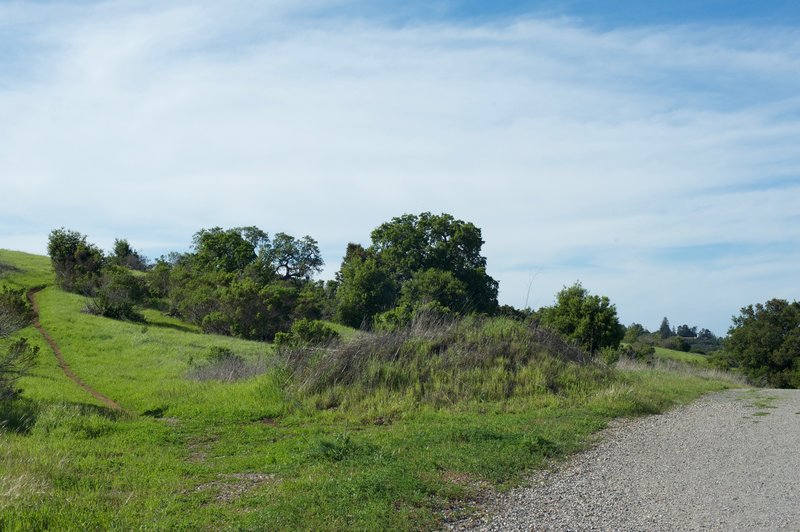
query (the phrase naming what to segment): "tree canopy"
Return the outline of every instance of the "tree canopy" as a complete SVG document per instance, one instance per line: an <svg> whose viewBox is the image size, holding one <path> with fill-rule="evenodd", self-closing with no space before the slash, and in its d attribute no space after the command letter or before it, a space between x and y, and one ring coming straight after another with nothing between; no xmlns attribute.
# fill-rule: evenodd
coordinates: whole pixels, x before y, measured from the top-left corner
<svg viewBox="0 0 800 532"><path fill-rule="evenodd" d="M733 324L728 332L728 338L725 343L726 349L736 364L751 378L758 382L777 387L800 387L800 303L779 299L772 299L763 304L749 305L741 309L740 316L733 316Z"/></svg>
<svg viewBox="0 0 800 532"><path fill-rule="evenodd" d="M668 318L664 317L659 328L659 334L662 339L667 339L675 335L675 333L671 327Z"/></svg>
<svg viewBox="0 0 800 532"><path fill-rule="evenodd" d="M87 237L79 232L62 228L51 231L48 241L48 252L55 272L56 282L60 287L67 291L86 292L91 290L105 263L103 252L96 246L87 242Z"/></svg>
<svg viewBox="0 0 800 532"><path fill-rule="evenodd" d="M302 318L319 319L323 313L326 296L322 283L312 282L312 277L321 270L323 263L316 240L308 236L298 239L285 233L276 233L273 239L264 231L254 226L226 229L218 227L201 230L194 235L193 244L194 252L175 256L168 260L159 260L148 276L148 283L153 294L167 302L170 312L202 327L206 332L239 336L244 338L270 340L276 333L288 330L293 320Z"/></svg>
<svg viewBox="0 0 800 532"><path fill-rule="evenodd" d="M419 215L405 214L379 226L371 232L372 244L366 249L354 243L349 246L338 275L337 314L344 323L354 326L372 322L379 313L399 307L407 310L407 316L416 308L427 303L436 303L437 307L449 312L462 313L476 312L493 313L497 310L498 283L486 273L486 258L481 255L482 239L481 230L471 223L456 219L448 214L435 215L425 211Z"/></svg>
<svg viewBox="0 0 800 532"><path fill-rule="evenodd" d="M573 286L566 287L557 294L555 305L540 309L539 316L542 324L558 332L567 338L576 342L589 353L594 353L606 347L614 348L618 347L625 333L625 329L619 322L615 307L606 296L591 295L587 289L582 286L581 282L576 282Z"/></svg>

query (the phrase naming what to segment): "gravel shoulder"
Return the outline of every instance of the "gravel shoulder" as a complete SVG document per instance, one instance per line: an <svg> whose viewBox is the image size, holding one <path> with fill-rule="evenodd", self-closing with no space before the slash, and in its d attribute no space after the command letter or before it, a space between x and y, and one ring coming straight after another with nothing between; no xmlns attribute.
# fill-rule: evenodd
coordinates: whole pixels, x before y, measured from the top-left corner
<svg viewBox="0 0 800 532"><path fill-rule="evenodd" d="M506 493L489 495L481 515L450 526L458 530L800 530L800 390L732 390L708 395L692 404L660 415L621 422L605 431L598 445L549 471L537 472L524 486Z"/></svg>

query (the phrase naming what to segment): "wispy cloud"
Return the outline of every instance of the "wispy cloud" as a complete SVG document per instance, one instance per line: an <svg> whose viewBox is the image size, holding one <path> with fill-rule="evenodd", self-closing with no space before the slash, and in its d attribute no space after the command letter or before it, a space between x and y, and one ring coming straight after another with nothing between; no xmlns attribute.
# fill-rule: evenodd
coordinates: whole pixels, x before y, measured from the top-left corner
<svg viewBox="0 0 800 532"><path fill-rule="evenodd" d="M224 3L113 2L69 4L7 4L0 8L0 245L43 251L48 230L63 225L86 232L102 246L123 235L150 255L187 246L192 233L204 226L254 224L268 230L312 235L321 242L332 275L348 240L367 242L371 228L403 212L450 212L483 228L491 273L500 280L504 300L523 305L531 275L536 275L529 304L548 304L557 289L580 278L590 290L611 295L624 319L656 326L663 315L723 331L740 305L772 297L798 297L790 267L797 264L799 247L800 146L800 36L792 28L668 26L597 30L568 18L390 23L389 17L365 16L349 2L241 2ZM679 249L712 250L725 245L725 260L710 260L699 251L678 264L664 256Z"/></svg>

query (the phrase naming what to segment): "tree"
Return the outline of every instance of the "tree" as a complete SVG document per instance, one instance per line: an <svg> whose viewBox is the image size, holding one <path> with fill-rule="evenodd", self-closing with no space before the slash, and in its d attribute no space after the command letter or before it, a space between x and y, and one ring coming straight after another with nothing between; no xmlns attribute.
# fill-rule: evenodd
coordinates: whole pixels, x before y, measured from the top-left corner
<svg viewBox="0 0 800 532"><path fill-rule="evenodd" d="M379 262L373 253L368 253L360 246L351 244L345 257L341 268L337 276L341 280L336 292L336 318L339 322L352 327L358 327L370 323L374 316L389 309L394 305L397 289L396 284L389 273Z"/></svg>
<svg viewBox="0 0 800 532"><path fill-rule="evenodd" d="M434 215L428 212L417 215L403 215L381 225L371 233L372 244L370 248L376 255L399 287L418 273L432 269L450 272L454 277L465 285L465 311L493 313L497 308L498 283L486 273L486 258L481 255L481 248L484 242L481 235L481 230L471 223L456 219L448 214Z"/></svg>
<svg viewBox="0 0 800 532"><path fill-rule="evenodd" d="M312 281L311 276L320 271L323 264L316 241L309 236L298 239L284 233L277 233L271 241L267 233L254 226L229 229L216 228L200 230L193 238L194 253L179 255L174 253L167 259L160 259L148 274L147 284L154 296L160 298L172 313L200 326L205 332L238 336L250 339L271 340L277 332L286 331L295 319L304 318L319 319L330 305L323 284Z"/></svg>
<svg viewBox="0 0 800 532"><path fill-rule="evenodd" d="M702 328L697 334L697 338L700 340L713 341L717 341L717 336L713 332L706 328Z"/></svg>
<svg viewBox="0 0 800 532"><path fill-rule="evenodd" d="M432 305L442 311L461 313L478 312L492 314L497 311L498 283L486 273L486 258L481 255L482 238L480 229L470 223L458 220L448 214L434 215L426 212L419 215L406 214L380 225L371 233L372 245L366 249L357 244L350 244L337 277L337 319L349 325L371 324L376 316L396 307L398 316L410 316L419 306Z"/></svg>
<svg viewBox="0 0 800 532"><path fill-rule="evenodd" d="M626 331L624 336L623 341L629 344L635 343L640 337L649 333L650 332L639 323L633 323L625 329Z"/></svg>
<svg viewBox="0 0 800 532"><path fill-rule="evenodd" d="M265 256L266 262L270 264L278 277L283 280L308 280L315 274L320 272L324 263L321 257L317 242L309 236L298 239L284 233L276 233L271 246L266 249Z"/></svg>
<svg viewBox="0 0 800 532"><path fill-rule="evenodd" d="M753 380L776 387L800 387L800 303L787 301L782 299L772 299L763 304L750 305L741 309L740 316L733 316L733 324L729 330L725 347L734 362Z"/></svg>
<svg viewBox="0 0 800 532"><path fill-rule="evenodd" d="M194 258L202 269L222 271L230 273L243 270L257 258L256 246L260 245L267 246L269 243L267 234L254 227L236 228L225 230L219 227L208 229L202 229L193 236L193 246L195 250Z"/></svg>
<svg viewBox="0 0 800 532"><path fill-rule="evenodd" d="M143 303L148 295L147 286L144 279L136 277L125 267L114 265L105 267L99 281L95 293L86 309L91 313L114 319L123 320L140 321L144 318L136 310L136 306Z"/></svg>
<svg viewBox="0 0 800 532"><path fill-rule="evenodd" d="M542 324L554 330L567 338L576 342L589 353L595 353L606 347L614 348L618 347L625 333L625 329L619 322L616 312L616 308L606 296L592 295L577 281L572 287L566 287L557 294L555 306L541 308L539 314Z"/></svg>
<svg viewBox="0 0 800 532"><path fill-rule="evenodd" d="M671 337L675 335L675 332L671 329L668 318L664 317L659 328L659 334L663 340Z"/></svg>
<svg viewBox="0 0 800 532"><path fill-rule="evenodd" d="M432 302L438 303L443 307L454 312L461 312L468 303L466 284L458 279L451 271L431 268L418 273L402 286L400 301L412 306L422 305Z"/></svg>
<svg viewBox="0 0 800 532"><path fill-rule="evenodd" d="M697 338L697 326L690 327L686 324L678 326L676 332L677 336L684 338Z"/></svg>
<svg viewBox="0 0 800 532"><path fill-rule="evenodd" d="M115 239L113 249L113 253L110 258L111 262L117 265L136 270L143 271L147 270L147 259L137 251L132 248L126 239Z"/></svg>
<svg viewBox="0 0 800 532"><path fill-rule="evenodd" d="M48 252L55 272L56 282L62 289L75 292L91 292L104 265L105 261L102 251L94 245L87 242L85 235L75 231L67 230L62 228L51 231L48 241Z"/></svg>

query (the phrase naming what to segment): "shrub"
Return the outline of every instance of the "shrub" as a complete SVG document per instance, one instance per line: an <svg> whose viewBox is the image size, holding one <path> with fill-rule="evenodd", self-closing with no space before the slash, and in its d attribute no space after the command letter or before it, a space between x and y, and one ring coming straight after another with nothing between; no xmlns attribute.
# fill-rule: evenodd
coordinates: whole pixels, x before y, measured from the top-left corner
<svg viewBox="0 0 800 532"><path fill-rule="evenodd" d="M4 288L0 295L0 337L4 337L14 331L22 328L32 321L33 317L33 311L29 303L25 298L22 290L16 290Z"/></svg>
<svg viewBox="0 0 800 532"><path fill-rule="evenodd" d="M685 352L689 352L691 348L690 344L683 338L679 336L673 336L668 338L662 342L662 346L668 349Z"/></svg>
<svg viewBox="0 0 800 532"><path fill-rule="evenodd" d="M205 363L193 366L187 374L188 378L201 381L216 380L231 382L248 378L262 374L267 370L267 365L264 359L260 358L252 362L248 361L228 348L216 346L212 346L207 353Z"/></svg>
<svg viewBox="0 0 800 532"><path fill-rule="evenodd" d="M87 311L94 314L114 319L137 321L143 321L142 316L134 309L137 305L143 303L147 296L147 289L144 281L136 277L125 268L118 266L110 266L104 270L95 294L87 306Z"/></svg>
<svg viewBox="0 0 800 532"><path fill-rule="evenodd" d="M294 322L288 332L280 332L275 335L274 342L277 348L301 347L315 345L327 345L339 339L339 333L322 321L316 320L301 319Z"/></svg>
<svg viewBox="0 0 800 532"><path fill-rule="evenodd" d="M600 352L599 358L606 364L610 366L614 364L619 360L620 356L620 351L624 348L617 349L610 347L604 347Z"/></svg>
<svg viewBox="0 0 800 532"><path fill-rule="evenodd" d="M800 303L777 299L773 299L763 304L751 305L741 309L741 314L734 318L725 347L731 358L731 362L742 369L746 375L757 383L778 387L800 387Z"/></svg>
<svg viewBox="0 0 800 532"><path fill-rule="evenodd" d="M202 318L201 325L203 332L213 334L230 335L231 331L229 321L223 313L218 311L213 311Z"/></svg>
<svg viewBox="0 0 800 532"><path fill-rule="evenodd" d="M615 307L606 296L592 295L578 282L570 287L566 287L557 294L556 305L540 309L539 314L542 324L553 329L569 339L579 343L588 353L593 353L607 347L617 348L625 334L625 328L619 323Z"/></svg>
<svg viewBox="0 0 800 532"><path fill-rule="evenodd" d="M373 329L381 331L390 332L405 327L416 321L429 321L450 320L454 319L457 315L438 301L434 300L430 300L423 303L412 304L407 302L402 302L397 307L376 316L373 325Z"/></svg>
<svg viewBox="0 0 800 532"><path fill-rule="evenodd" d="M38 360L39 347L29 345L27 338L21 338L11 343L4 355L0 353L0 400L4 401L12 399L18 395L20 390L16 388L16 381L21 377L28 373L36 364Z"/></svg>
<svg viewBox="0 0 800 532"><path fill-rule="evenodd" d="M31 370L37 362L39 347L31 346L26 338L19 338L11 343L5 352L0 353L0 400L5 401L15 398L21 392L16 387L16 381ZM0 338L4 338L16 331L23 328L31 322L34 316L30 305L23 299L22 292L8 289L4 289L0 294Z"/></svg>
<svg viewBox="0 0 800 532"><path fill-rule="evenodd" d="M51 231L48 241L48 252L55 272L56 282L62 289L73 292L82 293L92 293L105 261L102 251L96 246L87 242L86 236L78 232L62 228Z"/></svg>
<svg viewBox="0 0 800 532"><path fill-rule="evenodd" d="M624 345L619 348L619 358L624 358L652 363L655 357L655 347L647 343L640 341Z"/></svg>

